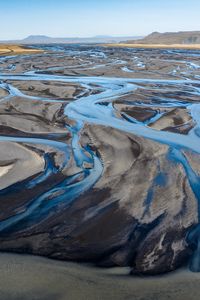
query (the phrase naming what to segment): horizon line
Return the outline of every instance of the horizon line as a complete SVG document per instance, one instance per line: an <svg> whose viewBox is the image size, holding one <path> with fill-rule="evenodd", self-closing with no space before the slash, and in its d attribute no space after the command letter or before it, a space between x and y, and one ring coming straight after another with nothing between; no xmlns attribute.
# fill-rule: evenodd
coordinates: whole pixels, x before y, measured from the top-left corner
<svg viewBox="0 0 200 300"><path fill-rule="evenodd" d="M141 34L143 35L137 34L131 34L133 35L127 34L107 34L109 35L103 34L94 35L84 36L75 36L77 35L71 36L52 36L48 34L30 34L24 37L20 38L12 38L4 39L0 38L0 41L17 41L26 39L30 37L43 37L59 39L83 39L102 38L118 38L125 37L123 38L130 37L137 37L137 38L141 37L145 37L151 34L156 32L159 33L170 33L189 32L200 32L200 28L199 30L186 30L168 31L153 31L146 34Z"/></svg>

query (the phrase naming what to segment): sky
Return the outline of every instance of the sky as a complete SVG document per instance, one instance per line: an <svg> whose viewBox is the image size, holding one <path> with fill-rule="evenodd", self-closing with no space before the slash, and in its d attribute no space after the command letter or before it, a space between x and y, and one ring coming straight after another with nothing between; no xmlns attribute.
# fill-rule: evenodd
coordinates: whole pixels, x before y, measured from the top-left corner
<svg viewBox="0 0 200 300"><path fill-rule="evenodd" d="M0 40L25 38L30 35L46 35L54 37L87 37L99 35L132 36L143 36L155 31L163 32L168 31L195 30L200 30L200 0L92 0L11 0L0 0Z"/></svg>

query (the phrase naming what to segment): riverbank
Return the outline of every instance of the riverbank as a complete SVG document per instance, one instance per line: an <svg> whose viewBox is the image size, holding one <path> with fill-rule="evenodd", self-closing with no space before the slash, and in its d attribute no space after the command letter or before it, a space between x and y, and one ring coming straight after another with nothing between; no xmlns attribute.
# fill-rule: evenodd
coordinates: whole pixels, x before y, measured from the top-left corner
<svg viewBox="0 0 200 300"><path fill-rule="evenodd" d="M41 50L34 49L30 49L20 45L12 45L4 44L0 44L0 56L3 55L8 55L25 54L34 54L43 53L43 51Z"/></svg>
<svg viewBox="0 0 200 300"><path fill-rule="evenodd" d="M23 255L0 253L0 298L6 300L26 300L28 295L29 300L35 299L36 300L86 300L108 300L112 299L119 300L125 299L158 300L164 300L168 299L179 300L196 300L200 298L200 292L199 288L200 280L200 274L196 273L192 273L184 269L163 276L151 277L137 277L129 276L129 268L120 268L102 269L80 264L52 260L38 257Z"/></svg>
<svg viewBox="0 0 200 300"><path fill-rule="evenodd" d="M162 44L134 44L122 43L118 44L114 43L115 44L104 44L104 46L109 47L132 48L137 48L154 49L177 49L194 50L199 50L200 48L200 44L174 44L170 45Z"/></svg>

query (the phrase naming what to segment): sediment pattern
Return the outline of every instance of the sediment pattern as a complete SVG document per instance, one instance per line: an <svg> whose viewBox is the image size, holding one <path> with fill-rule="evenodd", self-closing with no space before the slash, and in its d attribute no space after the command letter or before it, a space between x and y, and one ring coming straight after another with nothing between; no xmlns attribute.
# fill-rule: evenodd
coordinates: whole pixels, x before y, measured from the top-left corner
<svg viewBox="0 0 200 300"><path fill-rule="evenodd" d="M200 51L166 50L118 49L81 46L39 46L45 53L32 55L6 56L0 57L0 250L37 254L59 259L93 262L100 266L131 266L133 274L156 274L171 271L188 262L192 271L200 271L199 237L200 197L199 187L200 179L199 155L200 151L200 81Z"/></svg>

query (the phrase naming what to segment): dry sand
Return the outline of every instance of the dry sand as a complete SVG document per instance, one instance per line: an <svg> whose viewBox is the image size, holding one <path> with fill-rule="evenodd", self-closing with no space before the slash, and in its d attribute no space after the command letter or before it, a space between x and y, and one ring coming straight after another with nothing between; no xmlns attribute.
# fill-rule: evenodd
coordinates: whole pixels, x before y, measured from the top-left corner
<svg viewBox="0 0 200 300"><path fill-rule="evenodd" d="M0 55L5 55L22 54L27 54L42 53L43 51L35 49L32 49L26 48L20 45L13 45L1 44L0 47Z"/></svg>
<svg viewBox="0 0 200 300"><path fill-rule="evenodd" d="M173 273L164 276L143 278L128 276L129 268L102 269L68 262L63 262L32 256L0 253L0 299L7 300L73 300L112 300L110 299L120 300L124 299L131 300L167 300L171 299L176 300L195 300L200 299L200 291L199 287L200 281L200 274L196 273L191 273L183 269Z"/></svg>
<svg viewBox="0 0 200 300"><path fill-rule="evenodd" d="M125 48L123 47L134 48L147 48L164 49L164 48L171 49L196 49L196 50L200 49L200 44L173 44L169 45L163 44L132 44L124 43L118 44L114 43L116 44L107 44L104 46L111 47L120 47Z"/></svg>
<svg viewBox="0 0 200 300"><path fill-rule="evenodd" d="M1 190L13 184L23 180L36 174L38 174L44 170L45 163L43 159L40 155L33 151L19 144L4 141L0 143L0 168L1 186Z"/></svg>

